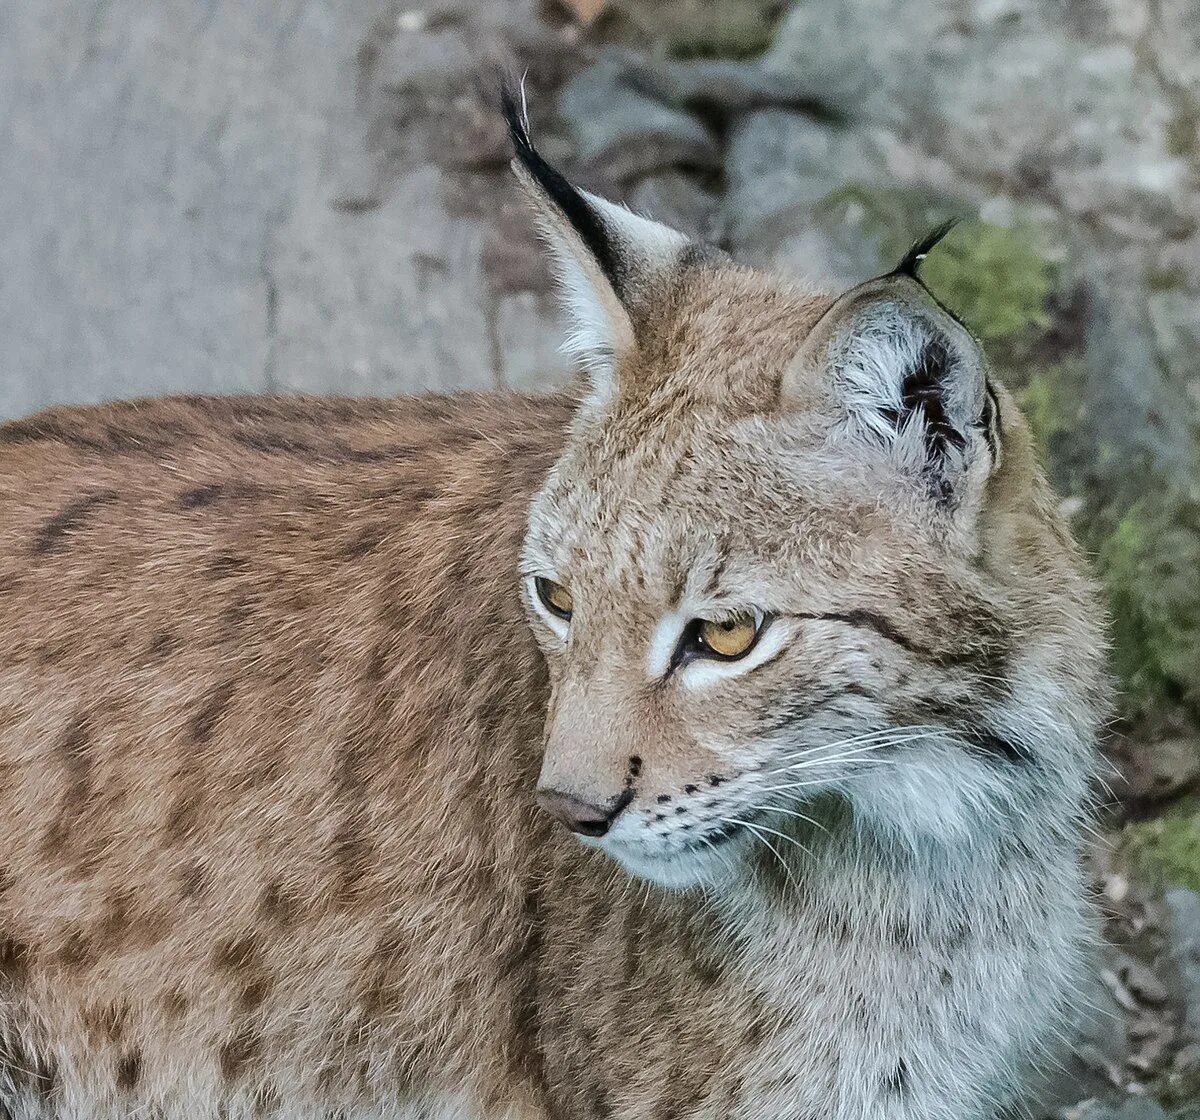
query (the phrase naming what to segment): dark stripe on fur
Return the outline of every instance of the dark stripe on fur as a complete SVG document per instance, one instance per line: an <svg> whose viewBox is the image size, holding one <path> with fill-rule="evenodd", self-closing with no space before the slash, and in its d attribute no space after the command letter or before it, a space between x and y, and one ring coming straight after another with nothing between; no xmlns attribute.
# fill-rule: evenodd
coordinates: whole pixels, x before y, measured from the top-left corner
<svg viewBox="0 0 1200 1120"><path fill-rule="evenodd" d="M117 493L107 490L92 492L70 502L57 513L44 522L35 537L32 547L33 554L45 554L58 552L65 549L72 534L82 528L93 511L100 507L117 501Z"/></svg>

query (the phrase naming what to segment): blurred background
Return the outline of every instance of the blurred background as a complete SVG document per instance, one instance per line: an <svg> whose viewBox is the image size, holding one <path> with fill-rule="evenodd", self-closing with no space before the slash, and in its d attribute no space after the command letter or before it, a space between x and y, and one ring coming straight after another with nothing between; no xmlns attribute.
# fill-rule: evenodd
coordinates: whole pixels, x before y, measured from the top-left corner
<svg viewBox="0 0 1200 1120"><path fill-rule="evenodd" d="M966 219L928 262L925 278L986 343L998 375L1018 394L1109 603L1121 707L1108 744L1110 791L1093 861L1108 937L1093 991L1080 992L1081 1027L1041 1088L1040 1115L1099 1120L1200 1116L1200 189L1200 0L190 0L44 0L0 5L0 328L4 342L0 416L21 416L49 404L171 392L305 391L374 394L463 389L547 390L564 381L548 279L508 174L505 133L475 82L498 62L527 77L536 137L576 180L755 261L841 288L889 267L913 238L947 216Z"/></svg>

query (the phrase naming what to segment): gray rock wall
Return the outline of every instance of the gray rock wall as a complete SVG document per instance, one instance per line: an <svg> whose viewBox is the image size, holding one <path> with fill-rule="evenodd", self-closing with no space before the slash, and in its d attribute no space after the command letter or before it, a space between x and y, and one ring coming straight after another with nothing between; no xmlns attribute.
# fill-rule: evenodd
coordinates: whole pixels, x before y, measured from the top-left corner
<svg viewBox="0 0 1200 1120"><path fill-rule="evenodd" d="M0 277L0 337L5 340L0 415L20 415L50 403L183 391L306 390L381 393L529 383L559 366L545 297L524 287L497 293L484 272L497 218L514 203L494 145L482 171L446 171L428 153L470 143L477 108L470 87L481 45L495 45L511 23L533 24L527 5L491 0L437 10L369 0L56 0L0 5L0 210L5 260ZM459 155L465 164L486 154L486 144ZM454 135L430 135L433 120Z"/></svg>

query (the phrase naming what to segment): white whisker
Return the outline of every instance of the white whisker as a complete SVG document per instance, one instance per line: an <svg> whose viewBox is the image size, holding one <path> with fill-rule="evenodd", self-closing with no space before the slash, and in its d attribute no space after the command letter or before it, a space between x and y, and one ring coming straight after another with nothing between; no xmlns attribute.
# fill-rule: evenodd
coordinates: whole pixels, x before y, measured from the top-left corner
<svg viewBox="0 0 1200 1120"><path fill-rule="evenodd" d="M809 816L794 810L778 806L761 806L759 811L769 812L782 813L799 819L813 826L823 832L828 833L828 828L821 822Z"/></svg>

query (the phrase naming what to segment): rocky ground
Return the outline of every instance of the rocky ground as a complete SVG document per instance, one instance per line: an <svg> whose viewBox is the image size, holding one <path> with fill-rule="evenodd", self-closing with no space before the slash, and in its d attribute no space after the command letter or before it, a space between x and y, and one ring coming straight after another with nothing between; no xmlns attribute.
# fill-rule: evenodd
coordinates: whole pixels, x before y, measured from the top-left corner
<svg viewBox="0 0 1200 1120"><path fill-rule="evenodd" d="M176 390L393 392L468 387L546 388L563 378L547 278L507 174L504 132L476 83L498 62L527 75L535 128L544 148L582 182L722 245L741 258L846 285L888 266L911 239L947 216L965 220L927 264L927 280L985 341L1000 376L1019 394L1109 601L1121 702L1107 749L1112 763L1094 860L1108 937L1094 991L1080 994L1080 1032L1051 1067L1039 1112L1100 1120L1200 1116L1200 182L1200 0L562 0L283 0L270 4L241 0L68 0L56 5L8 5L0 13L0 216L6 229L0 317L7 355L0 414L18 415L50 402Z"/></svg>

